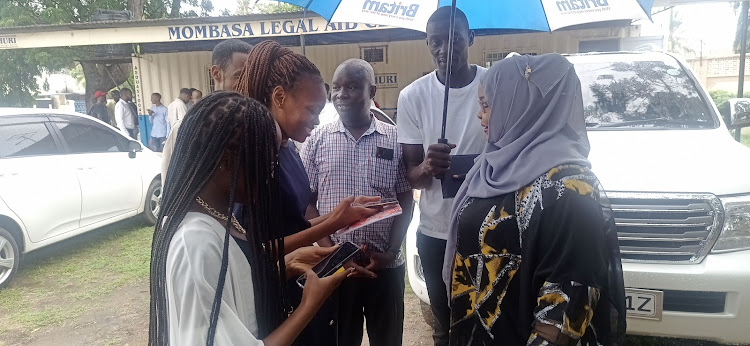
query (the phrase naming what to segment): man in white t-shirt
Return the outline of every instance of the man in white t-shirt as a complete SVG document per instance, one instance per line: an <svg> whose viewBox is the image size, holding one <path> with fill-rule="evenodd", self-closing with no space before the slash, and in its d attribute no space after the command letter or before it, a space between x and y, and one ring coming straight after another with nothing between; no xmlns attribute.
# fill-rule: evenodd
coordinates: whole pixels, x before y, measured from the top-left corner
<svg viewBox="0 0 750 346"><path fill-rule="evenodd" d="M431 16L427 25L427 45L436 67L435 71L413 82L400 93L397 112L398 140L402 145L404 158L407 165L407 177L412 187L422 190L420 201L421 218L417 236L417 244L433 313L437 320L433 337L436 346L448 345L448 334L450 323L450 310L448 304L448 294L442 279L443 262L453 199L443 199L441 183L437 178L447 172L450 166L450 155L473 154L481 153L486 143L482 128L475 116L480 110L477 91L480 80L487 69L468 63L469 47L474 43L474 34L469 28L468 20L462 11L456 10L455 36L446 131L446 138L450 144L437 144L441 136L443 103L448 52L450 7L441 7Z"/></svg>

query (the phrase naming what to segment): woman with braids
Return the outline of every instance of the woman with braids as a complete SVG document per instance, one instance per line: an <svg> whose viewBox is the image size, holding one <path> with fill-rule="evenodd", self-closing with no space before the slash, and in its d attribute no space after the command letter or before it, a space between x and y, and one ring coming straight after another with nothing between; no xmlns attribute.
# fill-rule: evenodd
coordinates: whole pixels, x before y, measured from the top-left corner
<svg viewBox="0 0 750 346"><path fill-rule="evenodd" d="M311 199L310 182L296 147L289 141L304 142L318 123L318 116L326 104L327 96L323 79L318 68L303 55L297 54L273 41L263 41L255 46L250 53L239 79L236 91L258 101L266 106L281 129L282 139L279 155L280 170L281 198L285 207L282 211L282 227L287 236L285 240L288 250L312 244L338 230L329 227L325 222L329 217L325 216L308 221L305 216L307 207Z"/></svg>
<svg viewBox="0 0 750 346"><path fill-rule="evenodd" d="M303 247L286 255L280 226L277 159L281 134L265 106L238 94L222 92L210 95L195 105L183 120L172 159L161 213L154 235L151 264L151 303L149 345L199 345L290 345L330 294L351 271L320 279L309 268L328 254L331 250L315 247ZM308 277L301 302L292 314L288 316L284 300L285 281L305 273ZM228 215L234 202L247 206L248 216L240 221ZM335 217L345 223L355 221L345 212L347 208L338 208Z"/></svg>
<svg viewBox="0 0 750 346"><path fill-rule="evenodd" d="M307 207L312 199L311 185L296 146L289 141L304 142L319 123L318 116L325 106L327 97L324 81L318 68L303 55L297 54L273 41L263 41L255 46L249 55L239 80L236 91L259 101L268 108L281 129L282 141L279 153L282 211L282 229L286 236L285 243L287 250L308 245L327 237L338 229L330 226L333 215L324 215L308 221L305 216ZM328 302L322 309L300 337L298 345L313 346L325 346L336 345L337 326L334 321L336 307L334 302ZM290 301L298 302L302 294L296 285L288 285ZM353 263L359 275L375 276L376 275ZM359 197L357 203L377 201L378 197L373 198ZM351 204L352 200L347 198L341 204Z"/></svg>

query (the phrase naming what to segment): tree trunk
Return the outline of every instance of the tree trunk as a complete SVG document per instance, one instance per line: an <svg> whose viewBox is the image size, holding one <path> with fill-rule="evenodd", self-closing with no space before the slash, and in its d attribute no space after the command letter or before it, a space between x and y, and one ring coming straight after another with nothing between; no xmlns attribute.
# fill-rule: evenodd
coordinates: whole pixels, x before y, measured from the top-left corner
<svg viewBox="0 0 750 346"><path fill-rule="evenodd" d="M130 63L117 65L110 65L108 69L104 64L99 64L92 62L80 62L85 77L86 85L86 109L89 110L93 104L93 96L96 91L100 91L107 92L111 89L127 81L130 75L131 67Z"/></svg>
<svg viewBox="0 0 750 346"><path fill-rule="evenodd" d="M145 0L128 0L128 3L127 8L132 12L133 16L133 20L143 20Z"/></svg>
<svg viewBox="0 0 750 346"><path fill-rule="evenodd" d="M180 9L181 1L183 0L172 0L172 3L170 17L173 18L178 18L180 14Z"/></svg>

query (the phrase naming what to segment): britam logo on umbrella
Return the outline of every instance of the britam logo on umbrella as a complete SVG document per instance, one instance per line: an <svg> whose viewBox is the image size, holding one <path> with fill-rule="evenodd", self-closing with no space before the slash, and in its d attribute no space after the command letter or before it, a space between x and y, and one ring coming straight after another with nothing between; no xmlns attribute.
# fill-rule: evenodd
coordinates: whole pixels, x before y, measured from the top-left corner
<svg viewBox="0 0 750 346"><path fill-rule="evenodd" d="M391 16L413 18L415 17L420 6L419 4L405 4L401 2L396 3L395 1L390 3L371 0L365 0L362 8L362 12L372 14L390 17Z"/></svg>

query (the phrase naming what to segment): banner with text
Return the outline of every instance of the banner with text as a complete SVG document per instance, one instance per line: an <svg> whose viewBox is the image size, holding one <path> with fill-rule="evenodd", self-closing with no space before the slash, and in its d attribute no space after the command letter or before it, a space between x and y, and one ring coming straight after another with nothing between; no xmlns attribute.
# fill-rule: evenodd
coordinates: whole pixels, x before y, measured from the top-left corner
<svg viewBox="0 0 750 346"><path fill-rule="evenodd" d="M385 29L389 27L376 24L364 24L352 22L328 22L319 16L314 18L277 19L258 21L217 23L211 24L160 25L141 27L132 27L89 29L68 29L56 31L25 33L15 33L11 35L0 34L0 49L9 49L75 46L109 44L121 44L207 40L217 40L233 38L256 38L320 34Z"/></svg>
<svg viewBox="0 0 750 346"><path fill-rule="evenodd" d="M565 27L587 23L621 20L625 20L648 19L648 15L637 1L633 0L542 0L549 26L552 31Z"/></svg>

